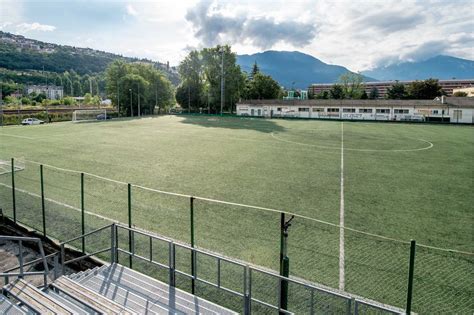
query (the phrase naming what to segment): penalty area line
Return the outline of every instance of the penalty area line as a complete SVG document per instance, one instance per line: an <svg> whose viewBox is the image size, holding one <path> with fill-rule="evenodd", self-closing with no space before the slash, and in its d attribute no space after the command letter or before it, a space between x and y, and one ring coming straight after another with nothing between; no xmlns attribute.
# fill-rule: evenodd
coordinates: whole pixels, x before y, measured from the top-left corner
<svg viewBox="0 0 474 315"><path fill-rule="evenodd" d="M339 225L340 229L339 234L340 232L339 239L339 289L344 291L345 283L345 262L344 239L344 179L344 124L342 121L341 126L341 149L340 147L341 152L340 173L340 202Z"/></svg>

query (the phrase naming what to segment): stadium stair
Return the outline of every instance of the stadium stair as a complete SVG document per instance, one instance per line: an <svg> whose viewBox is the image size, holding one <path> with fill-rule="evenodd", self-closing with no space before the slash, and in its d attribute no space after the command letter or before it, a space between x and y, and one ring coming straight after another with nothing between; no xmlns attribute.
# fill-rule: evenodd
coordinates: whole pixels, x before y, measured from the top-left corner
<svg viewBox="0 0 474 315"><path fill-rule="evenodd" d="M58 278L45 289L41 290L28 283L24 279L19 279L3 287L4 296L0 296L0 314L98 314L191 314L238 314L232 311L186 292L175 288L138 272L118 264L113 264L94 268Z"/></svg>

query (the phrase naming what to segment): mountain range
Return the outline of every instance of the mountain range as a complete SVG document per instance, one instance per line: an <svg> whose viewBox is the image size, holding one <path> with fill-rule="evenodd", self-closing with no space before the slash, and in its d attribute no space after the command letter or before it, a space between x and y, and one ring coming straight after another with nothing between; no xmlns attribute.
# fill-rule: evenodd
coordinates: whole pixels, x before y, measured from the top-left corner
<svg viewBox="0 0 474 315"><path fill-rule="evenodd" d="M295 51L267 51L250 55L237 55L237 62L243 71L251 73L254 63L256 62L261 72L271 76L283 86L287 88L301 88L305 89L313 83L329 83L336 82L341 75L350 71L343 66L327 64L316 58L310 55ZM375 79L369 77L365 77L365 81L374 81Z"/></svg>
<svg viewBox="0 0 474 315"><path fill-rule="evenodd" d="M256 62L261 72L271 76L282 85L288 88L292 87L305 89L313 83L332 83L337 82L340 76L350 70L342 66L327 64L312 56L296 51L291 52L287 51L265 51L265 52L248 55L237 55L237 62L244 71L250 72ZM445 79L474 79L474 61L449 56L439 55L426 60L415 62L405 62L377 68L367 71L362 72L365 81L394 80L422 80L430 78Z"/></svg>
<svg viewBox="0 0 474 315"><path fill-rule="evenodd" d="M421 80L429 78L448 79L474 79L474 61L443 55L439 55L425 60L414 62L405 62L377 68L367 71L363 71L362 74L382 80Z"/></svg>

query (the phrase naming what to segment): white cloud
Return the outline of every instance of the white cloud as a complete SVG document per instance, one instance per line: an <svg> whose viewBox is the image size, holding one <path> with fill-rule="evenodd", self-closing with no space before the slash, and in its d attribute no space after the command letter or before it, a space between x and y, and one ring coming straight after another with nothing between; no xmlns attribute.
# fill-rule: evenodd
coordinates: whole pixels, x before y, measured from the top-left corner
<svg viewBox="0 0 474 315"><path fill-rule="evenodd" d="M126 7L127 13L132 16L137 16L138 14L137 10L130 4L129 3Z"/></svg>
<svg viewBox="0 0 474 315"><path fill-rule="evenodd" d="M53 31L57 28L56 27L51 25L41 24L37 22L33 22L35 23L22 23L15 25L17 32L21 34L26 33L32 31L43 31L48 32Z"/></svg>

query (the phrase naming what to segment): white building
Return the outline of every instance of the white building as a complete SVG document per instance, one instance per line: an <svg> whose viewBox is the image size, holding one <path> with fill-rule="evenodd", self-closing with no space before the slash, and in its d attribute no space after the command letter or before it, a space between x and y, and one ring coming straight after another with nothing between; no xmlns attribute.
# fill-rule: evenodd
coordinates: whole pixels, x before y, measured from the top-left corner
<svg viewBox="0 0 474 315"><path fill-rule="evenodd" d="M26 91L28 95L32 93L41 94L41 93L45 94L48 99L62 99L63 97L63 88L62 86L50 85L29 85L31 86L27 86Z"/></svg>
<svg viewBox="0 0 474 315"><path fill-rule="evenodd" d="M331 99L327 100L322 99L314 100L249 100L243 101L237 104L237 115L272 118L282 117L323 119L366 120L401 121L421 121L444 122L474 124L474 99L470 98L448 97L443 97L432 100L335 100Z"/></svg>

